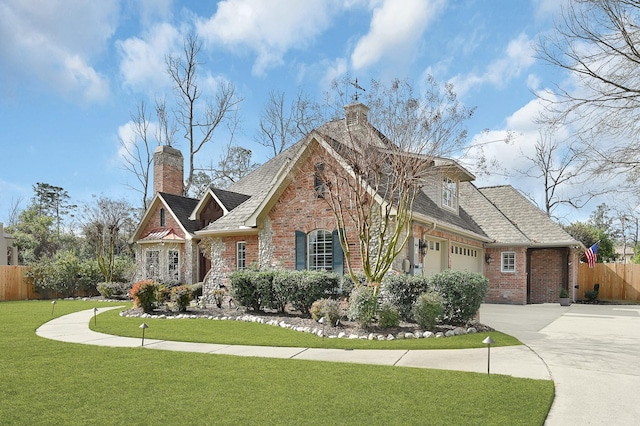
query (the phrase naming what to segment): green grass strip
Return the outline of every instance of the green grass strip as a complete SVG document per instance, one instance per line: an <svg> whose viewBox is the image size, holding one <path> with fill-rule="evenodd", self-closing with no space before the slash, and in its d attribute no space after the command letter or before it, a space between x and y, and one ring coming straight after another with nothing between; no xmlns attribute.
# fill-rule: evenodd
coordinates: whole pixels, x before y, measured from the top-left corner
<svg viewBox="0 0 640 426"><path fill-rule="evenodd" d="M310 333L305 333L270 325L232 320L186 319L170 319L134 318L120 317L118 309L97 315L96 326L92 321L90 326L93 330L108 334L132 337L141 337L140 323L145 322L150 326L145 332L145 338L163 340L240 345L348 349L458 349L487 347L481 341L487 336L491 336L495 342L494 347L520 345L521 343L514 337L498 332L480 333L442 338L416 339L405 339L389 341L367 340L340 338L326 339Z"/></svg>
<svg viewBox="0 0 640 426"><path fill-rule="evenodd" d="M83 425L92 424L109 425L186 424L247 425L327 425L381 424L391 425L543 425L553 399L554 387L551 381L515 378L507 376L422 369L293 360L270 359L147 350L143 348L111 348L52 341L35 336L36 327L51 319L51 302L0 302L0 362L4 366L0 378L0 423L10 425ZM55 307L55 316L95 307L104 307L105 303L60 300ZM184 323L197 324L194 319Z"/></svg>

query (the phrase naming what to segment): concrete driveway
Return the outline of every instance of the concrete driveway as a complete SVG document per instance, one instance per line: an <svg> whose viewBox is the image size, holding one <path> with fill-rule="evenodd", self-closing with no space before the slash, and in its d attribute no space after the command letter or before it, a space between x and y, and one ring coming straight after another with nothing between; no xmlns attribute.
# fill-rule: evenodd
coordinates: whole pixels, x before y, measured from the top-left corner
<svg viewBox="0 0 640 426"><path fill-rule="evenodd" d="M589 305L575 304L569 307L562 307L558 304L514 305L486 305L481 306L480 321L498 330L515 336L537 353L546 362L555 383L556 396L545 425L640 425L640 305Z"/></svg>

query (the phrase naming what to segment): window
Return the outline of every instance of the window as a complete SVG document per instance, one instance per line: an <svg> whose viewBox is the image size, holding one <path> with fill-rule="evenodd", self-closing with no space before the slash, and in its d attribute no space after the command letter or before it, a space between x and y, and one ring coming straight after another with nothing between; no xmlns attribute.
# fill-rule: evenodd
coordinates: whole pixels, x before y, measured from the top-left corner
<svg viewBox="0 0 640 426"><path fill-rule="evenodd" d="M340 233L337 229L331 232L326 230L316 230L307 234L303 231L295 231L295 270L302 270L331 271L339 275L344 274L344 255L340 239Z"/></svg>
<svg viewBox="0 0 640 426"><path fill-rule="evenodd" d="M447 177L446 176L443 180L442 203L443 207L447 207L453 209L457 209L457 182Z"/></svg>
<svg viewBox="0 0 640 426"><path fill-rule="evenodd" d="M159 263L159 250L147 250L145 256L145 265L146 277L151 279L155 279L159 278L159 272L160 274L159 268L160 264Z"/></svg>
<svg viewBox="0 0 640 426"><path fill-rule="evenodd" d="M323 270L332 271L332 233L325 230L317 230L310 233L308 237L308 258L309 256L308 267L309 270Z"/></svg>
<svg viewBox="0 0 640 426"><path fill-rule="evenodd" d="M501 263L501 272L515 272L515 252L502 252Z"/></svg>
<svg viewBox="0 0 640 426"><path fill-rule="evenodd" d="M171 281L176 282L180 282L179 259L179 250L168 250L167 254L168 256L167 261L168 259L168 277Z"/></svg>
<svg viewBox="0 0 640 426"><path fill-rule="evenodd" d="M165 210L166 209L162 208L160 210L160 226L163 227L165 226Z"/></svg>
<svg viewBox="0 0 640 426"><path fill-rule="evenodd" d="M246 243L243 241L239 242L237 242L237 247L236 251L237 259L236 266L238 270L244 270L246 267Z"/></svg>
<svg viewBox="0 0 640 426"><path fill-rule="evenodd" d="M317 163L314 167L314 189L318 198L324 198L325 192L325 187L323 174L324 172L324 163Z"/></svg>

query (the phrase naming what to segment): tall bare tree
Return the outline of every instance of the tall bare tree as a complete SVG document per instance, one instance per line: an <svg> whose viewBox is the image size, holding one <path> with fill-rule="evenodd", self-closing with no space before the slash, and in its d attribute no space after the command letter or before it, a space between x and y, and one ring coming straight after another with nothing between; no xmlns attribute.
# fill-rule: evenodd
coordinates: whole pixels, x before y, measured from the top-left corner
<svg viewBox="0 0 640 426"><path fill-rule="evenodd" d="M146 110L146 105L143 100L137 106L136 112L131 114L130 119L132 127L132 134L126 137L119 137L119 142L124 152L122 156L123 167L133 175L137 181L137 185L127 184L128 187L141 194L143 210L147 209L149 190L151 169L155 144L152 140L149 130L150 122L150 117Z"/></svg>
<svg viewBox="0 0 640 426"><path fill-rule="evenodd" d="M274 157L305 136L313 129L318 127L322 122L322 116L316 104L300 90L291 102L287 103L285 99L285 92L271 91L267 102L263 108L259 124L259 131L256 137L257 142L271 150Z"/></svg>
<svg viewBox="0 0 640 426"><path fill-rule="evenodd" d="M346 230L339 235L350 275L357 282L351 259L353 255L352 247L358 247L364 273L369 284L377 288L398 255L402 253L409 238L415 200L424 187L435 180L433 163L437 157L459 149L466 140L465 121L471 117L474 110L466 107L458 101L452 85L441 85L430 76L424 83L424 93L418 94L412 84L405 80L393 80L389 86L373 81L364 98L365 103L370 106L368 121L359 122L358 109L352 110L356 116L350 116L348 111L344 121L330 123L318 130L327 135L329 140L341 140L340 144L332 145L339 155L340 162L328 160L315 171L320 177L319 190L334 214L338 229Z"/></svg>
<svg viewBox="0 0 640 426"><path fill-rule="evenodd" d="M579 144L572 142L564 144L552 134L552 130L546 129L539 131L539 137L535 145L535 152L534 156L523 155L530 163L530 168L518 171L521 174L541 181L544 189L544 210L550 218L555 208L561 205L567 205L579 210L595 197L602 194L601 190L593 189L588 177L584 172L584 164L582 160L584 153Z"/></svg>
<svg viewBox="0 0 640 426"><path fill-rule="evenodd" d="M542 37L538 45L539 57L570 74L572 85L565 81L543 96L550 106L542 118L545 122L570 124L577 137L590 147L584 153L589 154L593 170L599 173L612 173L631 172L630 177L637 181L640 158L637 148L637 138L640 128L640 75L638 71L640 64L640 2L632 0L569 0L564 7L553 33Z"/></svg>
<svg viewBox="0 0 640 426"><path fill-rule="evenodd" d="M177 120L184 133L183 135L189 146L188 159L188 174L185 184L185 195L189 190L193 182L195 171L195 157L205 144L210 142L219 126L227 120L237 109L241 100L236 95L235 86L229 82L223 82L219 84L213 99L201 101L202 90L198 82L198 71L201 64L198 59L202 46L196 35L190 34L185 39L181 56L168 56L166 61L167 71L174 85L177 108L176 114Z"/></svg>

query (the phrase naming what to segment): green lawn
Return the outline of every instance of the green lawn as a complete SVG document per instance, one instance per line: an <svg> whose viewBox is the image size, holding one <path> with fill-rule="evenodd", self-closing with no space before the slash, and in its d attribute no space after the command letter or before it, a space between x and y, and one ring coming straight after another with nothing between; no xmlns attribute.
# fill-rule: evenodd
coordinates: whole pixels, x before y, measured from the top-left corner
<svg viewBox="0 0 640 426"><path fill-rule="evenodd" d="M132 337L141 337L139 326L143 321L149 325L144 337L152 339L227 344L266 346L355 349L454 349L487 347L481 342L489 334L496 343L492 346L509 346L522 344L518 340L511 336L498 332L494 332L442 338L418 339L386 341L376 341L348 339L325 339L309 333L304 333L264 324L236 321L226 321L203 319L155 319L127 318L118 316L119 310L113 310L98 315L96 325L91 321L91 329L104 333Z"/></svg>
<svg viewBox="0 0 640 426"><path fill-rule="evenodd" d="M0 302L0 361L3 367L0 377L0 423L10 425L59 424L234 424L395 424L490 425L543 424L553 398L554 387L551 381L521 379L505 376L421 369L243 357L147 350L143 348L111 348L65 343L40 338L34 334L37 327L51 318L51 303L46 301ZM55 308L55 316L106 305L98 302L59 301Z"/></svg>

